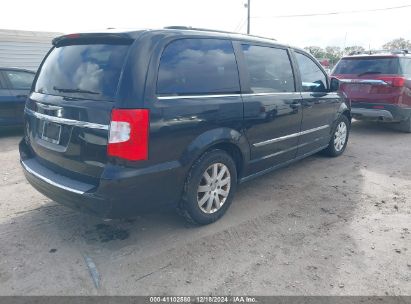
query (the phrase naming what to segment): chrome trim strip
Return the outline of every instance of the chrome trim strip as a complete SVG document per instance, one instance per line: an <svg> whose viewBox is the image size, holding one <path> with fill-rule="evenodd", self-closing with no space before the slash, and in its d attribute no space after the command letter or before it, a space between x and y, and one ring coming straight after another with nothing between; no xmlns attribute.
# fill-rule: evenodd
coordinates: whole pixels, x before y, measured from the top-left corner
<svg viewBox="0 0 411 304"><path fill-rule="evenodd" d="M239 183L243 183L247 181L251 180L257 177L265 174L280 168L282 168L288 165L304 158L308 156L316 153L326 148L327 146L326 144L325 146L319 147L319 148L304 154L295 158L279 164L269 168L263 170L248 176L244 177L239 180Z"/></svg>
<svg viewBox="0 0 411 304"><path fill-rule="evenodd" d="M325 125L315 128L307 130L300 132L300 135L303 135L318 131L324 129L329 128L329 125Z"/></svg>
<svg viewBox="0 0 411 304"><path fill-rule="evenodd" d="M53 122L62 124L75 126L85 128L97 129L104 130L108 130L110 126L100 124L82 121L75 120L64 118L52 116L36 112L32 110L25 108L25 113L26 113L39 119L45 120Z"/></svg>
<svg viewBox="0 0 411 304"><path fill-rule="evenodd" d="M295 133L280 137L257 143L253 144L254 147L258 147L277 142L292 138L307 134L311 133L328 128L329 128L329 125L325 125L319 127L303 131Z"/></svg>
<svg viewBox="0 0 411 304"><path fill-rule="evenodd" d="M290 94L299 94L299 92L275 92L271 93L256 93L236 94L212 94L206 95L208 94L200 95L189 95L177 96L173 95L167 96L157 96L157 99L162 100L184 99L193 99L212 98L233 97L237 97L242 96L246 97L251 96L273 96L281 94L281 95Z"/></svg>
<svg viewBox="0 0 411 304"><path fill-rule="evenodd" d="M39 107L46 110L62 110L62 107L58 106L48 105L37 102L36 104L38 108Z"/></svg>
<svg viewBox="0 0 411 304"><path fill-rule="evenodd" d="M212 94L208 95L189 95L177 96L173 95L169 96L158 96L157 98L160 100L164 100L183 99L193 99L212 98L233 97L238 97L242 95L240 94Z"/></svg>
<svg viewBox="0 0 411 304"><path fill-rule="evenodd" d="M21 161L22 166L23 166L26 171L40 179L45 182L59 188L72 192L78 194L84 194L85 192L83 191L71 188L55 182L40 174L34 171L23 162L25 161Z"/></svg>
<svg viewBox="0 0 411 304"><path fill-rule="evenodd" d="M310 144L316 143L317 142L324 138L325 137L319 137L321 138L317 138L310 142L303 143L284 150L281 150L272 154L263 156L263 157L256 159L252 160L251 163L257 162L262 160L277 156L291 151L297 149L301 148Z"/></svg>
<svg viewBox="0 0 411 304"><path fill-rule="evenodd" d="M390 85L386 82L382 80L372 79L342 79L338 80L342 83L351 84L361 84L378 85L388 86Z"/></svg>
<svg viewBox="0 0 411 304"><path fill-rule="evenodd" d="M298 94L298 96L300 96L300 92L271 92L269 93L249 93L243 94L241 95L246 97L257 96L270 96L285 95L289 95Z"/></svg>

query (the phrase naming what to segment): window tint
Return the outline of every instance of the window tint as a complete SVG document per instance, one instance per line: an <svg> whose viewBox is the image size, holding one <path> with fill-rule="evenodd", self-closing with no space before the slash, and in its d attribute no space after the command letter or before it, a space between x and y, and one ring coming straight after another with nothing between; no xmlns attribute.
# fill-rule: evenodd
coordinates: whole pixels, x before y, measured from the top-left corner
<svg viewBox="0 0 411 304"><path fill-rule="evenodd" d="M0 89L5 89L5 85L3 83L3 78L2 80L3 75L2 77L2 72L0 69Z"/></svg>
<svg viewBox="0 0 411 304"><path fill-rule="evenodd" d="M161 58L158 76L157 89L157 94L178 95L202 94L223 93L238 93L240 90L238 72L234 53L231 41L214 39L181 39L173 42L167 46L163 53Z"/></svg>
<svg viewBox="0 0 411 304"><path fill-rule="evenodd" d="M9 71L5 71L5 75L9 80L11 84L11 89L30 89L35 75L33 73L29 73L20 71L15 71L11 70Z"/></svg>
<svg viewBox="0 0 411 304"><path fill-rule="evenodd" d="M368 58L353 58L341 59L332 74L354 74L356 75L364 73L369 72L380 74L399 74L399 69L398 60L395 58L379 58L372 57Z"/></svg>
<svg viewBox="0 0 411 304"><path fill-rule="evenodd" d="M295 87L293 73L288 53L286 50L269 47L265 47L250 45L242 45L242 49L244 54L250 77L250 84L251 88L254 93L288 92L295 92Z"/></svg>
<svg viewBox="0 0 411 304"><path fill-rule="evenodd" d="M296 53L296 57L299 67L301 77L302 85L302 91L307 92L323 92L327 91L327 85L326 76L314 61L310 58L300 53Z"/></svg>
<svg viewBox="0 0 411 304"><path fill-rule="evenodd" d="M102 100L114 100L116 93L120 75L129 45L95 44L90 45L71 45L54 48L47 58L42 67L35 86L35 91L41 93L46 94Z"/></svg>
<svg viewBox="0 0 411 304"><path fill-rule="evenodd" d="M410 78L411 78L411 58L401 58L400 61L401 66L402 70L402 73L405 77Z"/></svg>

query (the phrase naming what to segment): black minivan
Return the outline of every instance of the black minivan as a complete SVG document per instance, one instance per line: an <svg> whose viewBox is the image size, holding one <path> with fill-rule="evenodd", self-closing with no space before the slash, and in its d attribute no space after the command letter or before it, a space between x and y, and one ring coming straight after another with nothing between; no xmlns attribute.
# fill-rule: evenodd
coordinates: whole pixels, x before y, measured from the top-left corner
<svg viewBox="0 0 411 304"><path fill-rule="evenodd" d="M39 191L53 200L107 218L130 217L140 212L163 209L167 206L176 206L188 220L200 224L208 224L220 218L229 207L238 184L323 150L331 156L339 156L346 148L351 122L350 105L338 91L338 80L329 78L319 63L305 51L280 44L274 40L232 33L179 27L172 27L159 30L122 31L111 30L104 32L63 35L53 41L53 46L38 70L25 109L25 135L20 144L21 163L28 181Z"/></svg>

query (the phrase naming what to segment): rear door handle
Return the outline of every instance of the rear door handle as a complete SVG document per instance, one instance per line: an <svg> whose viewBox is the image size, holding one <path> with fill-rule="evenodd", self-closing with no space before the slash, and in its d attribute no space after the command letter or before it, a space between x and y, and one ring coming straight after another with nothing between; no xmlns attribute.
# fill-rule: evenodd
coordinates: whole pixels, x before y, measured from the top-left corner
<svg viewBox="0 0 411 304"><path fill-rule="evenodd" d="M21 94L23 95L16 95L17 98L26 98L29 96L27 95Z"/></svg>

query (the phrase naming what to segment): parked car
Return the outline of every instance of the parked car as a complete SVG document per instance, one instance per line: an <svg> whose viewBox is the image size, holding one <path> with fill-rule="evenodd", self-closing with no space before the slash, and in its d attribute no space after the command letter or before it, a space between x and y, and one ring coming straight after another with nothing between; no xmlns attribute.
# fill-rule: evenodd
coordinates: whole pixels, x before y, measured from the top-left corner
<svg viewBox="0 0 411 304"><path fill-rule="evenodd" d="M28 181L38 190L55 201L108 218L129 217L141 212L177 206L189 221L201 224L213 223L224 214L231 203L238 184L323 150L331 156L341 155L346 146L350 128L350 107L337 91L338 80L330 81L320 64L305 51L280 44L272 40L237 34L196 29L167 28L159 30L120 32L113 31L67 35L54 39L53 48L40 67L25 110L26 134L20 145L21 163Z"/></svg>
<svg viewBox="0 0 411 304"><path fill-rule="evenodd" d="M0 127L7 126L14 126L23 125L24 106L32 84L35 74L33 71L15 68L0 68Z"/></svg>
<svg viewBox="0 0 411 304"><path fill-rule="evenodd" d="M401 130L407 132L411 132L411 56L406 52L382 54L348 56L341 59L332 72L332 76L336 77L341 80L345 81L341 88L351 101L352 109L352 116L357 119L392 123Z"/></svg>

